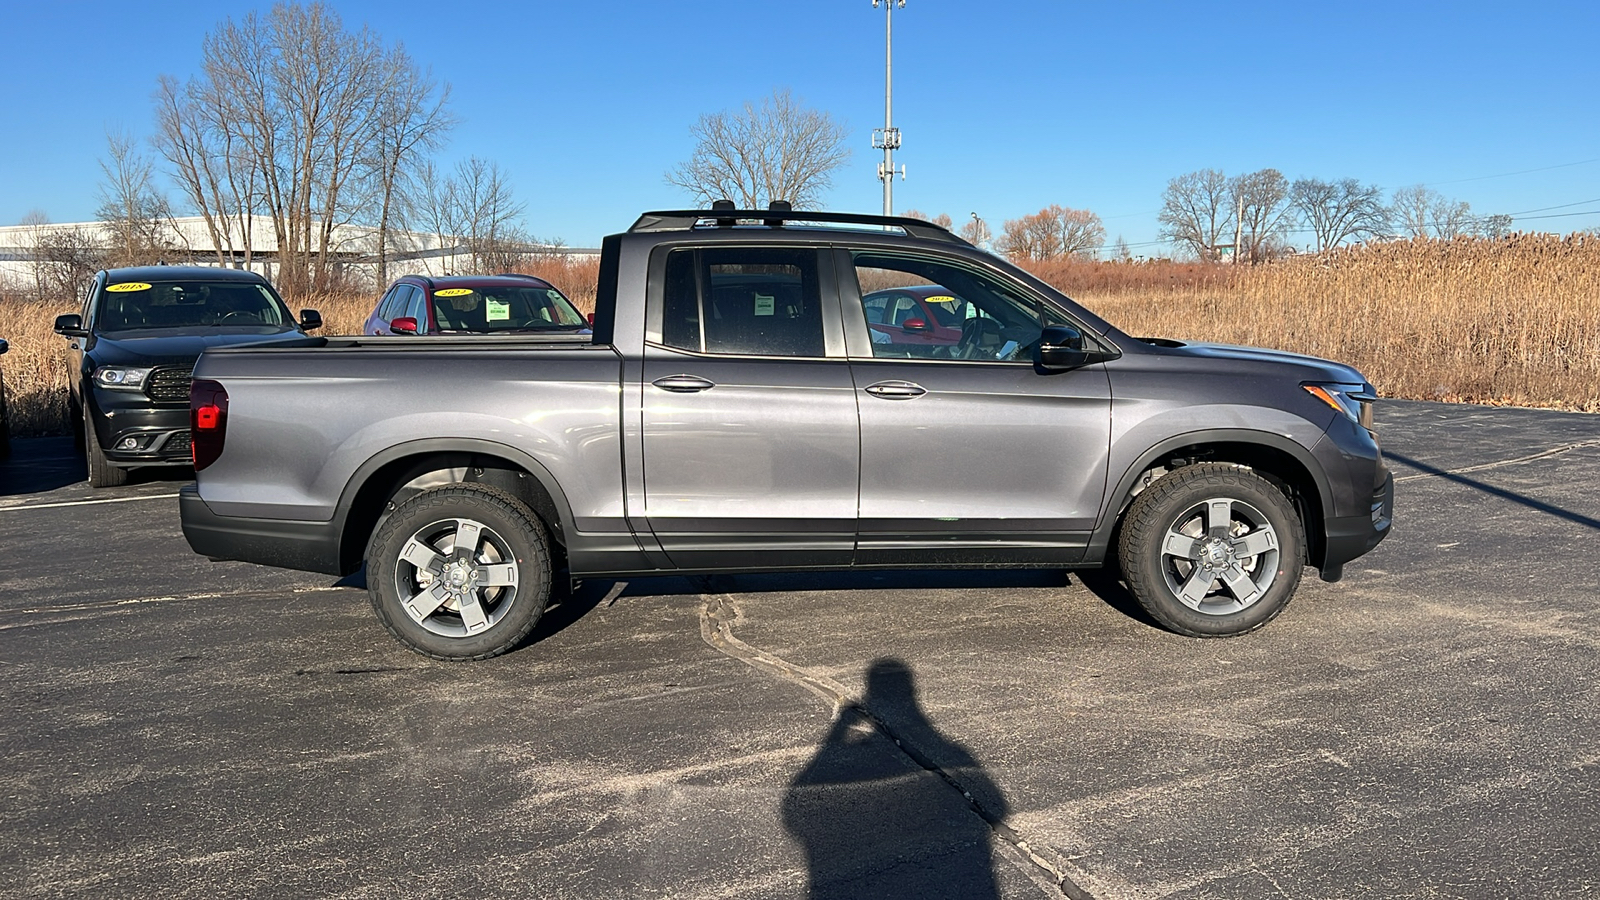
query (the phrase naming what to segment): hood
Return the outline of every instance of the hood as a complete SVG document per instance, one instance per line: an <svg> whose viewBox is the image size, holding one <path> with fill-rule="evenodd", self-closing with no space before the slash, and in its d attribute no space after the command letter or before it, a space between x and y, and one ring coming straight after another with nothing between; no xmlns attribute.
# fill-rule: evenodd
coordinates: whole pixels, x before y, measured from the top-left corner
<svg viewBox="0 0 1600 900"><path fill-rule="evenodd" d="M243 345L282 344L308 340L308 336L294 326L211 326L176 329L154 329L103 333L98 335L88 353L97 365L132 365L193 364L205 350L219 347Z"/></svg>
<svg viewBox="0 0 1600 900"><path fill-rule="evenodd" d="M1352 384L1367 384L1366 378L1357 369L1344 364L1308 355L1256 347L1201 343L1184 343L1161 339L1145 341L1161 348L1163 353L1198 358L1214 359L1225 362L1250 362L1292 366L1303 371L1302 380Z"/></svg>

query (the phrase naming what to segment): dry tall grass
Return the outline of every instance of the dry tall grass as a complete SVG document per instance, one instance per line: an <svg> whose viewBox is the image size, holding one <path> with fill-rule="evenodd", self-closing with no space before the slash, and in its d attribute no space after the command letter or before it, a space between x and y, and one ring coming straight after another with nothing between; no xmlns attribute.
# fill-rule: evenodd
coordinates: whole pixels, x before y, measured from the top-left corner
<svg viewBox="0 0 1600 900"><path fill-rule="evenodd" d="M1116 263L1070 260L1030 264L1034 272L1130 333L1273 347L1341 360L1357 366L1389 397L1557 407L1600 412L1600 237L1523 235L1501 240L1412 241L1357 248L1252 267L1173 263ZM0 337L10 338L12 350L2 358L15 434L61 433L66 427L67 342L50 331L55 315L76 310L75 301L40 302L0 292ZM549 279L587 312L593 309L598 260L557 258L526 266L525 271ZM307 298L293 305L319 308L328 335L356 334L376 298L376 291Z"/></svg>
<svg viewBox="0 0 1600 900"><path fill-rule="evenodd" d="M1172 271L1169 286L1145 284L1150 278L1105 276L1103 282L1078 290L1051 271L1038 273L1129 333L1272 347L1339 360L1359 367L1386 397L1554 407L1600 412L1600 237L1521 235L1500 240L1410 241L1355 248L1253 267L1218 266L1216 276ZM1085 263L1087 267L1140 269L1113 263Z"/></svg>

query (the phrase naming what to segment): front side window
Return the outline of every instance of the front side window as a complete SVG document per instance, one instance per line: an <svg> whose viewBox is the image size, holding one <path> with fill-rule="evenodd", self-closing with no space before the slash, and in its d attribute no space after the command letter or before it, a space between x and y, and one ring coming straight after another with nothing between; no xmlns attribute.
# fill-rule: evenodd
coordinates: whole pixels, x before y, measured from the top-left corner
<svg viewBox="0 0 1600 900"><path fill-rule="evenodd" d="M825 354L816 252L794 248L705 248L673 250L668 256L663 297L662 342L670 347L704 353L804 357L819 357Z"/></svg>
<svg viewBox="0 0 1600 900"><path fill-rule="evenodd" d="M106 332L144 329L219 326L281 326L293 323L287 310L266 285L233 281L185 281L181 282L124 282L107 284L100 294L96 321L98 330Z"/></svg>
<svg viewBox="0 0 1600 900"><path fill-rule="evenodd" d="M1042 332L1041 311L1034 301L1015 288L979 271L936 260L871 252L854 252L853 259L874 357L995 361L1029 361Z"/></svg>

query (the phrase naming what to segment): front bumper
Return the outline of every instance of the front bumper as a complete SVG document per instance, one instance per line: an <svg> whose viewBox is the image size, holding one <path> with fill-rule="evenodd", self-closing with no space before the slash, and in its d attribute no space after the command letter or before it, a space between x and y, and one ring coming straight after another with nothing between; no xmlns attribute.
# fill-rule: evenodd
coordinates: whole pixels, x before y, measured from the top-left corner
<svg viewBox="0 0 1600 900"><path fill-rule="evenodd" d="M1325 538L1325 552L1320 576L1326 581L1338 581L1344 564L1374 549L1390 532L1393 520L1394 502L1394 481L1392 473L1387 473L1383 483L1372 495L1370 512L1366 515L1328 518L1324 520Z"/></svg>
<svg viewBox="0 0 1600 900"><path fill-rule="evenodd" d="M334 521L316 522L222 516L215 513L200 496L197 484L182 486L179 493L181 525L184 535L193 550L214 560L236 560L332 575L344 575L339 566L339 533Z"/></svg>
<svg viewBox="0 0 1600 900"><path fill-rule="evenodd" d="M91 427L96 428L96 438L108 462L123 466L152 465L192 465L189 407L155 403L141 393L109 390L95 387Z"/></svg>

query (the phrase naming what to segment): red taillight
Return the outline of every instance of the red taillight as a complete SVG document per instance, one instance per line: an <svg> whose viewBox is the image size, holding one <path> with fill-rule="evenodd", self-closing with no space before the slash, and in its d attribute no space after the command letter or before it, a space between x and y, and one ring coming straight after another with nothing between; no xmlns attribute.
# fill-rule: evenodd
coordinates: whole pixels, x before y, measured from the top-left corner
<svg viewBox="0 0 1600 900"><path fill-rule="evenodd" d="M223 450L226 431L228 396L223 386L215 381L200 379L192 382L190 395L191 419L191 446L192 458L196 471L201 471L219 458Z"/></svg>

